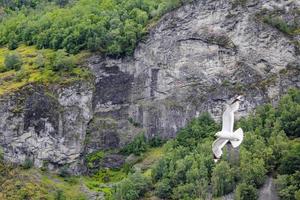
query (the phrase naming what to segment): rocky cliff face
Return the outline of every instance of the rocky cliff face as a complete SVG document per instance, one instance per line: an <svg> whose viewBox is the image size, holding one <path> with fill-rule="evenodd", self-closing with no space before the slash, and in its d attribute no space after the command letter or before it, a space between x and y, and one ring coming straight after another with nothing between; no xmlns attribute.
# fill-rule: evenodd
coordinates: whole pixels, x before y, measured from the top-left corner
<svg viewBox="0 0 300 200"><path fill-rule="evenodd" d="M1 99L0 112L0 142L6 159L18 163L24 162L27 158L33 160L35 165L40 167L44 165L53 169L69 163L74 172L80 172L83 155L99 150L121 147L140 132L145 132L148 138L155 136L170 138L192 118L207 110L219 121L225 102L238 93L244 94L246 99L238 115L243 117L258 105L268 102L276 103L280 95L291 87L300 87L300 58L297 43L299 36L288 36L273 27L262 22L259 18L261 12L272 12L279 9L288 18L294 18L287 10L299 9L298 1L286 3L264 0L233 1L225 0L218 1L202 0L190 3L164 16L150 32L147 38L140 43L132 58L116 59L106 58L96 55L88 59L89 66L95 77L95 81L91 83L82 82L59 88L46 88L33 86Z"/></svg>
<svg viewBox="0 0 300 200"><path fill-rule="evenodd" d="M86 130L88 122L92 119L92 109L91 105L92 99L92 93L91 86L85 83L76 83L74 85L62 88L48 88L33 86L28 86L21 91L3 98L2 96L0 110L0 142L4 155L5 159L15 163L33 162L36 167L45 167L53 170L68 164L74 173L79 171L78 165L80 154L83 148L86 135Z"/></svg>

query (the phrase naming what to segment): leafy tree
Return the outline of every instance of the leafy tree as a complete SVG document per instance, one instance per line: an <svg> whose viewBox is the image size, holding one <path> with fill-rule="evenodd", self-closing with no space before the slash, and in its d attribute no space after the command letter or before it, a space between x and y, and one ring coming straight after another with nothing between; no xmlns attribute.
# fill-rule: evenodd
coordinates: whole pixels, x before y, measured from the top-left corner
<svg viewBox="0 0 300 200"><path fill-rule="evenodd" d="M281 199L290 200L294 200L298 198L300 185L300 172L298 171L293 174L289 175L279 175L276 180L276 185L279 192L278 193Z"/></svg>
<svg viewBox="0 0 300 200"><path fill-rule="evenodd" d="M160 197L161 198L168 198L170 197L172 193L172 189L171 182L169 179L165 178L166 179L162 179L160 182L159 181L155 187L156 188L155 191L156 195Z"/></svg>
<svg viewBox="0 0 300 200"><path fill-rule="evenodd" d="M285 132L288 136L296 137L300 137L300 91L296 89L293 89L289 90L288 95L284 96L280 101L278 109L278 113L281 124Z"/></svg>
<svg viewBox="0 0 300 200"><path fill-rule="evenodd" d="M135 137L133 141L125 146L122 150L123 153L128 154L132 154L132 153L136 155L140 155L141 153L146 152L146 151L148 147L147 141L145 135L142 133L141 133Z"/></svg>
<svg viewBox="0 0 300 200"><path fill-rule="evenodd" d="M212 178L212 187L213 195L216 196L221 196L229 193L233 191L234 187L234 175L233 171L230 167L228 163L225 161L221 161L220 163L216 165L217 166L213 169Z"/></svg>
<svg viewBox="0 0 300 200"><path fill-rule="evenodd" d="M115 199L124 200L134 200L138 199L149 189L150 181L149 179L138 172L128 176L128 178L124 179L115 186L115 190L114 197Z"/></svg>
<svg viewBox="0 0 300 200"><path fill-rule="evenodd" d="M219 126L217 124L208 113L204 113L198 118L194 119L190 122L188 126L179 131L179 132L176 139L180 145L191 147L192 147L197 144L199 140L206 138L206 137L214 135L218 129Z"/></svg>
<svg viewBox="0 0 300 200"><path fill-rule="evenodd" d="M253 185L245 183L242 183L238 185L235 193L235 200L254 200L258 199L258 192L256 188Z"/></svg>
<svg viewBox="0 0 300 200"><path fill-rule="evenodd" d="M263 159L261 158L251 158L251 153L247 151L241 150L240 172L242 181L246 182L244 183L252 184L258 187L259 186L261 186L264 182L266 177L265 175L267 171L265 167L265 163Z"/></svg>
<svg viewBox="0 0 300 200"><path fill-rule="evenodd" d="M12 9L18 10L0 22L0 45L8 44L11 49L16 48L18 43L22 42L30 45L34 44L39 48L65 49L69 53L75 54L84 49L88 49L92 51L99 51L107 55L117 57L131 55L138 41L141 40L147 30L146 28L150 20L182 4L180 1L160 0L126 0L122 1L110 0L84 0L72 1L73 3L69 5L69 0L51 0L58 5L54 5L45 0L18 0L10 1L2 0L0 3ZM25 7L37 8L35 10L27 9Z"/></svg>
<svg viewBox="0 0 300 200"><path fill-rule="evenodd" d="M281 164L279 168L280 173L283 174L291 174L297 171L300 171L300 143L296 141L293 143L291 143L290 149L287 151L285 151L280 162Z"/></svg>

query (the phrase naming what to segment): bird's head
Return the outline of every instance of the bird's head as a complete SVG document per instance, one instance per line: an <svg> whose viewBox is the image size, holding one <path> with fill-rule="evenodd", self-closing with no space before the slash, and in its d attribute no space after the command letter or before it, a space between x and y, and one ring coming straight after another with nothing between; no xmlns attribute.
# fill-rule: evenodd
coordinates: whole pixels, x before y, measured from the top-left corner
<svg viewBox="0 0 300 200"><path fill-rule="evenodd" d="M230 104L234 104L236 102L240 102L244 101L244 96L242 95L236 95L232 103Z"/></svg>

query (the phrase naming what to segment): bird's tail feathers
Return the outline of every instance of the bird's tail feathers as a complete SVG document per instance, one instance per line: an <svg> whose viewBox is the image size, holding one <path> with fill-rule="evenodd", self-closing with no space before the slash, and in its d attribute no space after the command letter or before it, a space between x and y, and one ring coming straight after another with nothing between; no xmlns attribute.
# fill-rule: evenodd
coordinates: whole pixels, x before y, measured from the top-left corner
<svg viewBox="0 0 300 200"><path fill-rule="evenodd" d="M240 128L238 129L233 133L238 140L230 140L230 142L235 149L237 147L242 143L243 139L243 130Z"/></svg>

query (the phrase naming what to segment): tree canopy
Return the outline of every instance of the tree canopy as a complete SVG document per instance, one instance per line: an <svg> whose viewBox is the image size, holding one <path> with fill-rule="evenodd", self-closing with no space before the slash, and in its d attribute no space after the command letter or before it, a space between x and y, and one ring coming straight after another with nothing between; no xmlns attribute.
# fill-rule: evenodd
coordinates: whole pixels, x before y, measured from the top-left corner
<svg viewBox="0 0 300 200"><path fill-rule="evenodd" d="M175 8L189 0L89 0L80 0L67 4L68 0L57 0L56 3L40 0L18 1L20 0L8 1L2 0L0 5L4 5L17 11L11 12L0 21L0 45L8 44L11 50L17 48L17 44L21 42L31 45L35 44L38 48L65 49L69 53L77 53L81 50L86 49L93 51L99 51L111 56L124 56L132 54L138 41L145 35L149 23L168 11Z"/></svg>

